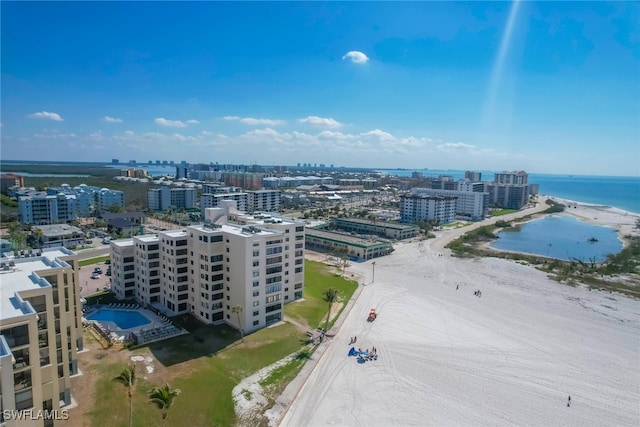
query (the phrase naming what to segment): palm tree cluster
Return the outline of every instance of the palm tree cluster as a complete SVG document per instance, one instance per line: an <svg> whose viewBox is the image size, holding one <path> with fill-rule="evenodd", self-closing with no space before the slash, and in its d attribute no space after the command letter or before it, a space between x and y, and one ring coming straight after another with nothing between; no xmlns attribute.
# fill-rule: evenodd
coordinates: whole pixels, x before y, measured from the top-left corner
<svg viewBox="0 0 640 427"><path fill-rule="evenodd" d="M169 408L173 405L175 398L181 393L181 389L171 389L168 383L160 387L154 387L149 393L149 402L153 404L161 411L162 421L162 425L165 426ZM133 393L136 381L135 365L132 365L125 368L114 380L121 383L126 387L129 400L129 426L133 427Z"/></svg>

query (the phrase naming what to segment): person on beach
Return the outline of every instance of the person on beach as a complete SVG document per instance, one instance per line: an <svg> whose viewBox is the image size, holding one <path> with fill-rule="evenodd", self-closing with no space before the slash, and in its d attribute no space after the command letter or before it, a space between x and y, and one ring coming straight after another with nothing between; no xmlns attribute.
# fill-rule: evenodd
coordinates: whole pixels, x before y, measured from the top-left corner
<svg viewBox="0 0 640 427"><path fill-rule="evenodd" d="M357 341L357 336L354 336L353 341L354 345Z"/></svg>
<svg viewBox="0 0 640 427"><path fill-rule="evenodd" d="M459 285L457 285L456 288L457 291L459 289Z"/></svg>

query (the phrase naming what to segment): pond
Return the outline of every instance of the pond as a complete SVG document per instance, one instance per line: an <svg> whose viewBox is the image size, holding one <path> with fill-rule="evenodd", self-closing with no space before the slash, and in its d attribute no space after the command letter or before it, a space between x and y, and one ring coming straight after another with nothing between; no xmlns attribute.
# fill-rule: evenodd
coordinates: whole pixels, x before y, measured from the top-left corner
<svg viewBox="0 0 640 427"><path fill-rule="evenodd" d="M498 233L499 239L489 245L493 248L545 256L569 261L575 259L587 262L591 260L603 261L608 255L620 252L623 246L615 228L590 224L579 220L572 215L553 215L523 224L518 229L505 229Z"/></svg>

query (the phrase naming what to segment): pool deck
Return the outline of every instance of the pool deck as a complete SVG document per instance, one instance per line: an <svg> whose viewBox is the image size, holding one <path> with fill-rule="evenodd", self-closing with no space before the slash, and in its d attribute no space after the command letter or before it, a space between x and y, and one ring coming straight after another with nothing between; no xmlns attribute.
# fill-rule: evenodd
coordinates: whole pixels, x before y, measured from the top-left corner
<svg viewBox="0 0 640 427"><path fill-rule="evenodd" d="M135 337L138 345L159 341L188 333L187 331L173 324L169 318L156 314L152 310L140 307L135 304L113 303L114 304L103 305L91 309L84 313L84 320L96 324L116 341L122 341L128 337ZM99 320L90 320L88 317L103 309L118 311L134 311L140 313L150 321L150 323L125 329L120 328L115 322Z"/></svg>

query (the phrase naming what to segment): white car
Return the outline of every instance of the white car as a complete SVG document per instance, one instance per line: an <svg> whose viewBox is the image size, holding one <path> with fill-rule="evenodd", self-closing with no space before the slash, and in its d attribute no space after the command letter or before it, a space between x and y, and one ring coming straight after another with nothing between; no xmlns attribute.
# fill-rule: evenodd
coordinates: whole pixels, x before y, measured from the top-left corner
<svg viewBox="0 0 640 427"><path fill-rule="evenodd" d="M99 274L95 272L93 274L92 272L91 279L98 279L100 278L100 274Z"/></svg>
<svg viewBox="0 0 640 427"><path fill-rule="evenodd" d="M104 244L109 244L111 239L107 237L103 239L102 242Z"/></svg>

